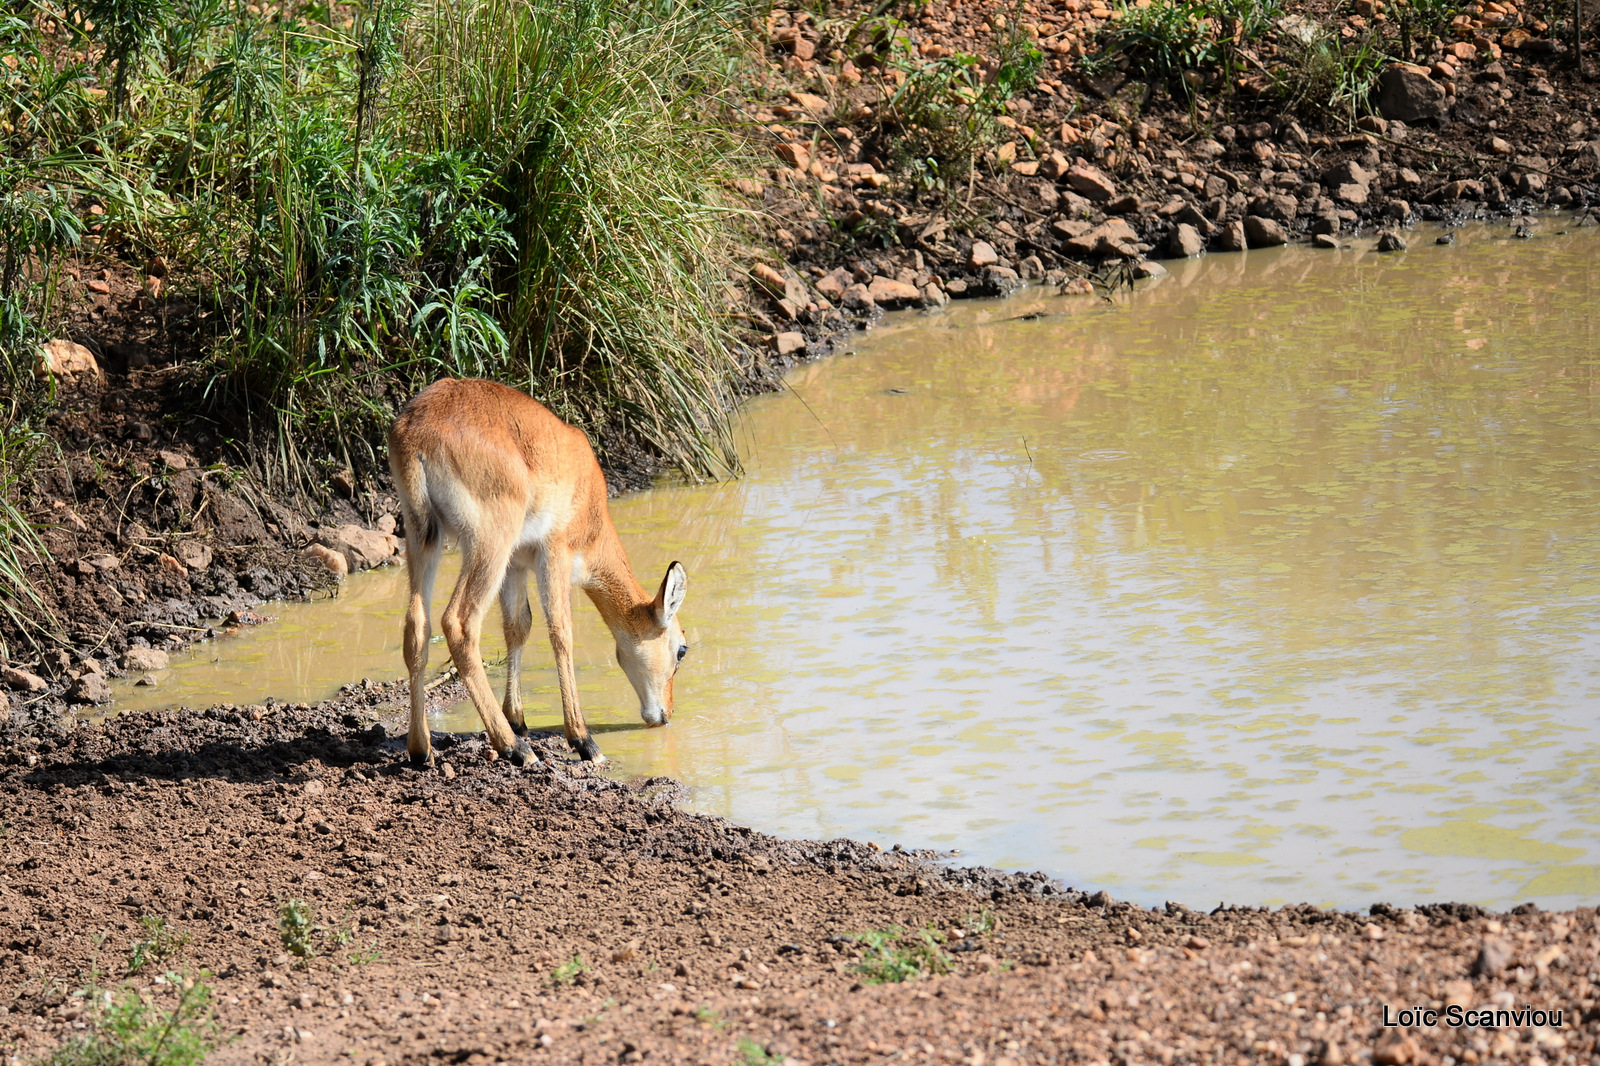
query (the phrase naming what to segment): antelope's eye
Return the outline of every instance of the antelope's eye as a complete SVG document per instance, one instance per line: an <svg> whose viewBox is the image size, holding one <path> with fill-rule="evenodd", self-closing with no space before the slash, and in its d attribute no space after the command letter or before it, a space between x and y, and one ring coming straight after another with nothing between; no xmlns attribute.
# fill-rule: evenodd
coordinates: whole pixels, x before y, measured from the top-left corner
<svg viewBox="0 0 1600 1066"><path fill-rule="evenodd" d="M686 645L680 645L676 655L677 661L681 663L688 653L688 646Z"/></svg>

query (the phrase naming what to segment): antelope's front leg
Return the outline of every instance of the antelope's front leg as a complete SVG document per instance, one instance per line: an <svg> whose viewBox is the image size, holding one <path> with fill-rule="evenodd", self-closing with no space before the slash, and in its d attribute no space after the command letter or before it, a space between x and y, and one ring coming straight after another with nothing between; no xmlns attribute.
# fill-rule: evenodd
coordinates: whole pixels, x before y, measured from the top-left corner
<svg viewBox="0 0 1600 1066"><path fill-rule="evenodd" d="M588 731L579 703L572 652L571 556L563 551L548 547L540 553L537 573L541 602L547 620L550 641L557 671L563 712L564 734L569 745L585 761L600 763L606 760Z"/></svg>

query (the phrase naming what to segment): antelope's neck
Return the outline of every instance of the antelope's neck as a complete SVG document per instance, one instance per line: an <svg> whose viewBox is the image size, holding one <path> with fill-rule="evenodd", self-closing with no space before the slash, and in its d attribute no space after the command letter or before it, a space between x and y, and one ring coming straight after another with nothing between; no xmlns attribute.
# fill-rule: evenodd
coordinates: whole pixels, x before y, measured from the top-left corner
<svg viewBox="0 0 1600 1066"><path fill-rule="evenodd" d="M613 634L635 629L634 621L643 609L653 603L653 599L636 579L621 543L614 530L607 530L585 554L584 561L588 576L583 588Z"/></svg>

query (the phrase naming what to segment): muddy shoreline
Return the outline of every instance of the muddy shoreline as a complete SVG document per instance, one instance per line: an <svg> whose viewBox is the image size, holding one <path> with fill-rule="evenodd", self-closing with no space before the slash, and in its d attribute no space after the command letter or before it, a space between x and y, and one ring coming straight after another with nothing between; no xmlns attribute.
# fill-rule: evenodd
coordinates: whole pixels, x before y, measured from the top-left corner
<svg viewBox="0 0 1600 1066"><path fill-rule="evenodd" d="M261 705L125 715L91 726L66 716L37 731L0 733L0 779L7 844L0 872L0 1053L26 1063L89 1031L97 1019L83 988L132 989L159 1006L178 995L160 973L198 975L215 994L217 1062L638 1062L867 1061L1078 1062L1488 1063L1587 1064L1597 1051L1600 936L1593 909L1550 915L1528 905L1498 916L1458 903L1350 914L1307 906L1194 910L1175 902L1154 910L1053 883L1043 875L946 866L932 853L883 852L856 841L786 841L676 808L683 788L665 777L619 783L569 759L558 736L537 738L541 761L521 771L488 756L480 739L438 735L439 768L410 770L390 707L405 694L402 684L362 686L320 705ZM1427 1005L1562 1010L1562 1026L1387 1028L1382 1010ZM308 958L289 955L281 918L291 900L309 907ZM173 935L158 965L129 970L155 918ZM870 936L883 931L895 956L922 960L892 982Z"/></svg>

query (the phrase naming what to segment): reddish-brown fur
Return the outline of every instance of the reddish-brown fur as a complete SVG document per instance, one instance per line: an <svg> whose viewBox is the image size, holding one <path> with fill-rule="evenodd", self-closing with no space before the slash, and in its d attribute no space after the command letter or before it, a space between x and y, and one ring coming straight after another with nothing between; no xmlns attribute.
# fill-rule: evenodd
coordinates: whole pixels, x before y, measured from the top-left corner
<svg viewBox="0 0 1600 1066"><path fill-rule="evenodd" d="M582 586L617 640L618 659L641 697L641 713L649 724L664 724L672 710L672 676L686 648L676 614L685 586L683 567L673 563L654 597L637 582L609 515L604 477L585 436L524 393L486 380L443 380L422 391L404 408L389 434L390 463L404 513L410 593L403 648L413 690L408 750L417 761L432 757L426 722L424 680L430 635L428 605L444 537L454 536L462 551L462 573L439 620L453 660L472 697L494 749L519 761L529 749L514 736L524 731L519 682L521 652L533 622L526 592L527 573L536 576L558 672L566 738L586 758L601 758L581 716L572 661L571 586ZM490 599L499 593L508 650L508 684L503 708L495 706L480 654L481 627Z"/></svg>

